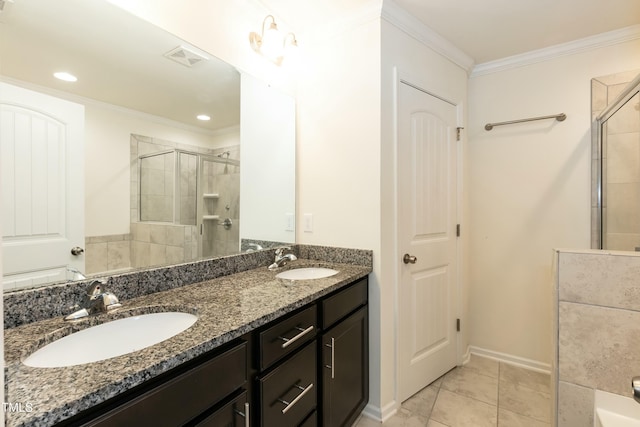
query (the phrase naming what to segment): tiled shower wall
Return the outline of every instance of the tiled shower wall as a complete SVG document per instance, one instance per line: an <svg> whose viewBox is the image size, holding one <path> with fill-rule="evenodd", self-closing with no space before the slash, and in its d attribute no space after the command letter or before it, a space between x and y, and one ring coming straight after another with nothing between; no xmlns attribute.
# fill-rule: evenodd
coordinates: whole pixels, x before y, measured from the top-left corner
<svg viewBox="0 0 640 427"><path fill-rule="evenodd" d="M638 280L640 276L640 255L632 252L593 251L556 251L555 259L554 359L552 401L554 405L555 427L593 426L595 389L631 397L630 385L632 377L640 374L640 286Z"/></svg>
<svg viewBox="0 0 640 427"><path fill-rule="evenodd" d="M220 256L238 252L240 247L239 221L240 177L240 166L229 163L220 163L205 161L203 165L202 177L204 193L218 194L218 198L211 198L203 200L203 215L211 215L218 216L220 220L212 221L203 221L203 238L202 247L203 257ZM229 158L238 160L240 155L239 148L229 150ZM222 223L228 217L232 223L230 228L223 227Z"/></svg>
<svg viewBox="0 0 640 427"><path fill-rule="evenodd" d="M181 263L196 260L198 256L197 239L197 226L150 223L131 223L131 257L132 267L137 268Z"/></svg>

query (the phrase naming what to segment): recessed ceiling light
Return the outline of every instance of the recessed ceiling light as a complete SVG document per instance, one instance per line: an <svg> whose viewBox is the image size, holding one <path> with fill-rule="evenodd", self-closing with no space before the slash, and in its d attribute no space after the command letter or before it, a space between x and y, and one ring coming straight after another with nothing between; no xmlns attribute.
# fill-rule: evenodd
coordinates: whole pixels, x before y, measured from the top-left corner
<svg viewBox="0 0 640 427"><path fill-rule="evenodd" d="M78 80L77 77L67 72L56 72L55 74L54 72L54 77L60 80L62 80L68 82L75 82Z"/></svg>
<svg viewBox="0 0 640 427"><path fill-rule="evenodd" d="M208 121L212 118L210 116L203 114L201 114L197 116L197 119L201 121Z"/></svg>

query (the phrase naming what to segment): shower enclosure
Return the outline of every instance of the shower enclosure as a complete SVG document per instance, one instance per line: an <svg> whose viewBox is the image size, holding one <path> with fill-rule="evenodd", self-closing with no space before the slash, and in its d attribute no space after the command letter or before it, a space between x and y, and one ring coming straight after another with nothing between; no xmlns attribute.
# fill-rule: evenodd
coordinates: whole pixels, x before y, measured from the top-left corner
<svg viewBox="0 0 640 427"><path fill-rule="evenodd" d="M164 258L175 258L180 258L180 247L184 262L205 257L219 256L239 252L239 194L240 190L239 161L231 158L229 150L213 155L174 148L138 156L139 195L138 202L138 225L131 224L136 235L136 227L146 227L150 229L150 243L153 244L156 252L164 250ZM144 256L138 256L142 261L137 264L145 264ZM154 265L155 261L149 260L148 264ZM156 245L167 246L161 249ZM153 238L153 232L159 237Z"/></svg>
<svg viewBox="0 0 640 427"><path fill-rule="evenodd" d="M623 89L618 88L617 95L596 118L593 124L593 197L595 204L592 216L592 247L613 250L640 251L640 74ZM615 86L604 86L611 91Z"/></svg>

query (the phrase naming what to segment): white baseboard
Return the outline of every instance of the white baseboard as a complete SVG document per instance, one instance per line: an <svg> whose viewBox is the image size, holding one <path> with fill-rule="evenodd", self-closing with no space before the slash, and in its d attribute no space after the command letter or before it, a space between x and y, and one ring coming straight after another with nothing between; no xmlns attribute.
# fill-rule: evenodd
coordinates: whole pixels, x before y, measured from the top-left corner
<svg viewBox="0 0 640 427"><path fill-rule="evenodd" d="M382 408L369 404L365 407L361 415L379 422L384 422L391 418L394 414L395 415L400 405L393 401Z"/></svg>
<svg viewBox="0 0 640 427"><path fill-rule="evenodd" d="M460 356L460 361L462 365L463 365L467 364L470 360L471 354L471 346L467 346L466 352Z"/></svg>
<svg viewBox="0 0 640 427"><path fill-rule="evenodd" d="M504 353L494 351L473 346L469 346L470 353L475 355L492 359L509 364L518 366L535 371L547 374L551 374L551 365L546 363L541 362Z"/></svg>

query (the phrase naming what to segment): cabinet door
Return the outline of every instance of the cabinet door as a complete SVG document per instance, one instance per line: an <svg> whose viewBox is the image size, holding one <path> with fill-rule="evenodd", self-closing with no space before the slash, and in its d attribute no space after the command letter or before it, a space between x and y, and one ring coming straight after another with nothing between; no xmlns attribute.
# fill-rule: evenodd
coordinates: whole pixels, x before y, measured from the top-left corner
<svg viewBox="0 0 640 427"><path fill-rule="evenodd" d="M335 427L349 425L353 423L368 401L368 312L365 306L324 334L322 340L322 360L323 364L322 387L322 426L327 427Z"/></svg>

